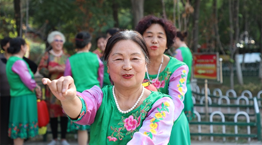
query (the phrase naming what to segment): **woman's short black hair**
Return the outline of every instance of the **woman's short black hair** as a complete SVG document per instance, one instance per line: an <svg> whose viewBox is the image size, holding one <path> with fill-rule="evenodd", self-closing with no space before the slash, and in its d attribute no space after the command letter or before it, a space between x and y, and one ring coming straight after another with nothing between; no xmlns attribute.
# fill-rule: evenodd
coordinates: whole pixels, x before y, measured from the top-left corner
<svg viewBox="0 0 262 145"><path fill-rule="evenodd" d="M145 17L140 20L136 27L136 31L138 31L142 36L146 29L147 29L153 24L158 24L162 26L165 31L167 39L167 45L166 45L168 49L173 45L174 41L173 41L176 35L176 30L175 26L173 26L172 22L166 19L155 17L157 16L150 15Z"/></svg>
<svg viewBox="0 0 262 145"><path fill-rule="evenodd" d="M97 43L100 38L106 39L106 36L104 35L100 35L96 37L95 42Z"/></svg>
<svg viewBox="0 0 262 145"><path fill-rule="evenodd" d="M25 45L26 44L24 39L23 39L19 37L11 39L9 43L10 43L10 45L8 49L7 50L8 53L12 54L16 54L20 52L21 48L21 46Z"/></svg>
<svg viewBox="0 0 262 145"><path fill-rule="evenodd" d="M110 34L112 36L121 30L118 28L111 28L107 30L106 33Z"/></svg>
<svg viewBox="0 0 262 145"><path fill-rule="evenodd" d="M1 42L1 47L4 51L4 48L2 47L6 46L7 42L8 44L12 38L8 37L6 37L2 39Z"/></svg>
<svg viewBox="0 0 262 145"><path fill-rule="evenodd" d="M176 33L176 37L177 37L182 41L184 41L187 36L187 32L185 32L177 31Z"/></svg>
<svg viewBox="0 0 262 145"><path fill-rule="evenodd" d="M90 43L92 38L89 32L87 32L81 31L83 32L79 32L75 37L75 42L76 48L81 49L82 49L89 43Z"/></svg>
<svg viewBox="0 0 262 145"><path fill-rule="evenodd" d="M138 32L131 30L127 30L123 31L119 31L121 32L115 34L111 37L109 38L107 43L106 46L105 50L104 55L105 60L108 61L109 56L115 44L122 40L130 40L134 42L139 45L145 57L146 62L148 63L149 61L149 53L147 49L146 45L143 38ZM128 45L127 48L128 50Z"/></svg>

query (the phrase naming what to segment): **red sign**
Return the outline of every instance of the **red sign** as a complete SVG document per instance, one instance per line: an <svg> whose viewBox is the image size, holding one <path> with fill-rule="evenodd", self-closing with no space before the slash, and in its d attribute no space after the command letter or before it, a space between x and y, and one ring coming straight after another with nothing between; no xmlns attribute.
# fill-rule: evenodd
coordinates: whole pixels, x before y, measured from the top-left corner
<svg viewBox="0 0 262 145"><path fill-rule="evenodd" d="M194 54L193 57L193 74L194 78L205 79L213 79L218 80L218 72L217 68L218 64L218 55L216 54Z"/></svg>

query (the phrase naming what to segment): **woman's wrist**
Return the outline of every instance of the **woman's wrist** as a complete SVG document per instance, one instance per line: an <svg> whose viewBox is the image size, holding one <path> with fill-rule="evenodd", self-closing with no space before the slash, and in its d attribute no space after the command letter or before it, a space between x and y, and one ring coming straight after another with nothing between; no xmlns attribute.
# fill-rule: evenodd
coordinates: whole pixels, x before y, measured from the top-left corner
<svg viewBox="0 0 262 145"><path fill-rule="evenodd" d="M67 100L61 101L62 107L66 114L72 119L73 119L73 120L78 118L82 108L83 107L79 104L82 104L80 99L79 97L75 95L75 97L69 100ZM81 108L77 108L79 107L81 106Z"/></svg>

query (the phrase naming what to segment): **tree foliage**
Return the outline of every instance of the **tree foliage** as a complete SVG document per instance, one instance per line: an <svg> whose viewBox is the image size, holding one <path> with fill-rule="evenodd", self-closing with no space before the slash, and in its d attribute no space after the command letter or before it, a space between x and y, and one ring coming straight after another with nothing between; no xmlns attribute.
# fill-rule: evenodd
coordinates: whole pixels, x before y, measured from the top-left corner
<svg viewBox="0 0 262 145"><path fill-rule="evenodd" d="M26 27L30 30L40 35L44 41L48 33L54 30L58 30L65 34L66 38L71 42L76 33L80 31L88 31L92 33L94 39L99 33L104 33L109 28L116 26L120 27L122 29L132 29L135 27L131 4L131 0L48 0L29 0L29 26ZM177 28L184 31L188 31L188 37L187 42L191 47L193 44L194 37L198 37L197 45L204 46L204 44L208 47L202 51L213 52L220 51L216 32L213 25L217 24L219 36L221 42L221 46L225 49L225 53L229 54L230 34L231 31L235 31L230 28L229 19L229 15L228 0L216 0L216 6L215 11L213 5L215 0L200 0L199 17L198 24L199 34L196 36L193 35L193 18L195 11L194 6L197 0L144 0L144 15L155 15L159 17L163 17L163 3L167 19L171 20ZM246 29L258 45L261 37L261 16L262 12L260 0L239 0L239 12L235 17L239 17L239 32L241 35ZM16 35L15 30L16 26L14 22L14 12L13 1L7 0L0 0L0 17L1 31L0 38L7 35ZM25 8L26 10L25 0L20 0L23 1L22 6L23 25L25 25ZM216 12L216 20L214 17L214 12Z"/></svg>

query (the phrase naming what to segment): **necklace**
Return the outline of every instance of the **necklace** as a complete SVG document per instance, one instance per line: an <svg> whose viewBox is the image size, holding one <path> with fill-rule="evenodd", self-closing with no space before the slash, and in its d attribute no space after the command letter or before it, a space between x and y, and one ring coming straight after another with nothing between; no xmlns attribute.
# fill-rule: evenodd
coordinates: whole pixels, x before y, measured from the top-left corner
<svg viewBox="0 0 262 145"><path fill-rule="evenodd" d="M149 76L148 69L147 70L147 77L152 84L155 83L155 82L158 78L162 67L163 61L164 56L163 58L162 56L162 60L158 70L157 77L156 77L154 82L152 78L152 81Z"/></svg>
<svg viewBox="0 0 262 145"><path fill-rule="evenodd" d="M54 52L53 48L51 51L50 49L50 53L57 57L61 56L63 53L63 51L61 51L58 53Z"/></svg>
<svg viewBox="0 0 262 145"><path fill-rule="evenodd" d="M119 111L120 112L124 114L128 113L134 109L137 105L141 99L144 93L144 86L142 92L140 96L134 105L135 106L132 106L129 110L125 111L122 111L120 108L116 98L114 90L114 85L112 89L113 93L114 99L116 103L117 108Z"/></svg>

